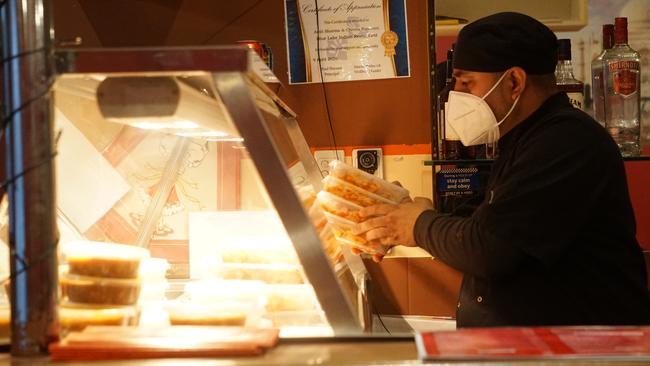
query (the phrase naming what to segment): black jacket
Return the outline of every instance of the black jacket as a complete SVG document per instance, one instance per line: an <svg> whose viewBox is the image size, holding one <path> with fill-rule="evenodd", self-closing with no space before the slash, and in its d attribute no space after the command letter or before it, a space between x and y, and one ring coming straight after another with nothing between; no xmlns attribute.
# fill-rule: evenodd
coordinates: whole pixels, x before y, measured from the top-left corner
<svg viewBox="0 0 650 366"><path fill-rule="evenodd" d="M500 155L494 164L484 200L469 218L426 211L417 220L414 231L417 243L436 257L465 274L457 311L458 327L498 326L650 324L650 303L643 256L635 237L636 227L627 187L624 165L616 145L604 128L583 112L572 107L565 93L559 93L549 98L537 111L499 140Z"/></svg>

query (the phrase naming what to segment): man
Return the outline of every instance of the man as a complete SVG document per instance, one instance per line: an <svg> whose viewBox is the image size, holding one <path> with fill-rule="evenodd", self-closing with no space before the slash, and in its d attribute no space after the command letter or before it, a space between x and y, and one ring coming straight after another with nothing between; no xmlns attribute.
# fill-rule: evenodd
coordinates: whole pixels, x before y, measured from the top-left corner
<svg viewBox="0 0 650 366"><path fill-rule="evenodd" d="M454 59L455 90L449 97L448 121L466 145L498 141L499 157L494 163L485 199L469 218L433 212L430 200L417 198L412 202L368 207L361 212L368 219L355 228L356 233L365 233L367 239L390 247L399 244L422 247L443 262L465 274L457 310L457 326L462 327L498 326L650 324L650 305L643 257L635 236L635 226L622 159L615 143L601 126L585 113L572 107L566 95L555 89L556 37L547 27L530 17L515 13L500 13L476 21L466 26L459 34Z"/></svg>

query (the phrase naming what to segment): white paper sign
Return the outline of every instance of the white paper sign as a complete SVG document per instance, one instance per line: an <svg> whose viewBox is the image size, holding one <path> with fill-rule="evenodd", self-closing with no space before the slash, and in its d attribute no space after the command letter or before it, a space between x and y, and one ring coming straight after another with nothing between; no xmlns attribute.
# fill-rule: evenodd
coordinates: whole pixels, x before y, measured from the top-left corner
<svg viewBox="0 0 650 366"><path fill-rule="evenodd" d="M322 79L326 82L379 79L409 76L408 39L405 0L360 0L356 1L338 0L318 0L318 22L315 0L285 0L285 8L290 80L291 84L318 82ZM317 57L320 49L320 63Z"/></svg>
<svg viewBox="0 0 650 366"><path fill-rule="evenodd" d="M267 83L279 83L278 79L271 70L268 66L254 50L249 50L249 63L250 67L255 74L263 81Z"/></svg>
<svg viewBox="0 0 650 366"><path fill-rule="evenodd" d="M129 191L130 187L126 182L107 160L101 155L91 143L60 110L56 109L55 116L56 129L62 129L62 134L57 146L58 152L56 164L57 205L65 215L79 231L84 232L101 218Z"/></svg>

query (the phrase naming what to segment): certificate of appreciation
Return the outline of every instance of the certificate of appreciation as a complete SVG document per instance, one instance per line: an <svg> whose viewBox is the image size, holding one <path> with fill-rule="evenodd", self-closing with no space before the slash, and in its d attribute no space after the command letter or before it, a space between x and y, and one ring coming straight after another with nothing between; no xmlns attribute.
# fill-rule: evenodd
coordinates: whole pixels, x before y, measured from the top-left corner
<svg viewBox="0 0 650 366"><path fill-rule="evenodd" d="M291 84L380 79L410 76L407 25L405 0L318 0L318 9L315 0L285 0L286 29L289 70L289 80Z"/></svg>

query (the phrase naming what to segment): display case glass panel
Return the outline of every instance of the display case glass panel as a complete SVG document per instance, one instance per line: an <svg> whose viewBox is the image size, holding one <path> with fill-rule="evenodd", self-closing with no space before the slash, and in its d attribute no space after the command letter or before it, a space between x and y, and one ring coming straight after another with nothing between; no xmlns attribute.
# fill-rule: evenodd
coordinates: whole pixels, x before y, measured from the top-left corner
<svg viewBox="0 0 650 366"><path fill-rule="evenodd" d="M55 86L55 124L60 133L57 145L56 177L61 267L61 306L71 318L66 323L80 325L107 322L124 325L236 325L250 327L280 327L286 336L321 336L361 334L363 327L363 304L357 283L362 284L363 266L338 243L314 201L322 178L291 110L249 69L247 51L239 48L201 48L197 49L91 50L59 50L57 56L59 74ZM129 311L118 311L130 307L136 309L137 318Z"/></svg>

